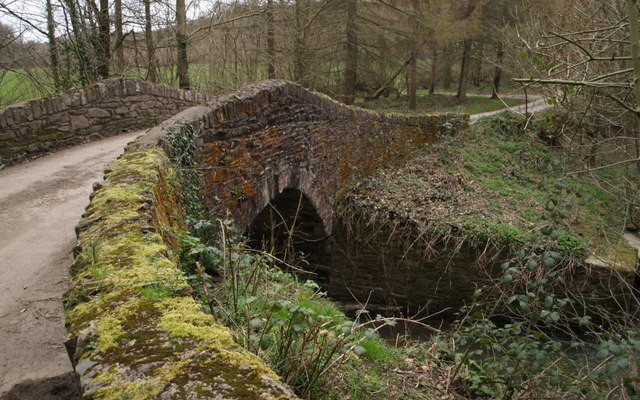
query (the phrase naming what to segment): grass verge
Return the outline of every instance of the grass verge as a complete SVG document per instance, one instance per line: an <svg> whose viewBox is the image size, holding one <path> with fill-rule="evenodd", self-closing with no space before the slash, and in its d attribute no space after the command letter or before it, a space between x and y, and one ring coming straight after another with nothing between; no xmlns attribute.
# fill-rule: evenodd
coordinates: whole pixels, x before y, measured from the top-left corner
<svg viewBox="0 0 640 400"><path fill-rule="evenodd" d="M408 106L409 102L408 96L404 94L399 96L381 97L375 100L368 100L360 99L355 102L357 106L381 112L396 112L414 114L418 113L441 112L459 112L472 114L498 110L507 106L512 107L523 103L522 100L509 98L501 99L492 99L488 96L468 96L464 104L460 104L458 100L452 95L444 94L439 94L429 95L427 91L419 90L417 94L417 110L409 110Z"/></svg>

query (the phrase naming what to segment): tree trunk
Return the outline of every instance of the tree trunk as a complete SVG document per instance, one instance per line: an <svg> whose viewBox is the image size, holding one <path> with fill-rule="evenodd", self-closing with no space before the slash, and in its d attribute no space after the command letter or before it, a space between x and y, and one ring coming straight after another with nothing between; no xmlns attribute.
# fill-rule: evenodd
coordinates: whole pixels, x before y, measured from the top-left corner
<svg viewBox="0 0 640 400"><path fill-rule="evenodd" d="M58 54L57 43L55 35L55 22L53 16L53 11L52 7L51 0L46 0L47 22L47 33L49 45L49 54L51 66L51 70L56 90L60 90L63 89L61 83L59 73L59 67Z"/></svg>
<svg viewBox="0 0 640 400"><path fill-rule="evenodd" d="M413 57L409 57L403 64L386 82L371 95L364 98L367 100L375 100L389 87L411 62Z"/></svg>
<svg viewBox="0 0 640 400"><path fill-rule="evenodd" d="M492 94L491 98L494 99L498 98L502 75L502 67L501 67L503 59L504 53L504 45L502 41L499 41L497 49L496 66L494 71L493 86Z"/></svg>
<svg viewBox="0 0 640 400"><path fill-rule="evenodd" d="M628 8L630 32L631 46L634 74L634 88L635 106L636 110L640 109L640 35L638 17L638 9L637 0L628 0Z"/></svg>
<svg viewBox="0 0 640 400"><path fill-rule="evenodd" d="M306 26L308 6L307 0L295 0L295 26L294 49L294 80L307 88L308 84L307 78L306 51Z"/></svg>
<svg viewBox="0 0 640 400"><path fill-rule="evenodd" d="M470 59L471 54L472 40L468 39L463 42L463 53L461 63L460 75L458 84L458 88L457 92L456 97L461 104L466 103L466 96L468 85L468 80Z"/></svg>
<svg viewBox="0 0 640 400"><path fill-rule="evenodd" d="M434 45L432 55L431 74L430 78L430 82L429 95L434 95L435 93L435 89L437 74L438 49L437 48L434 43Z"/></svg>
<svg viewBox="0 0 640 400"><path fill-rule="evenodd" d="M411 61L409 67L407 78L409 99L409 110L415 110L417 105L416 99L417 85L417 51L414 51L411 57Z"/></svg>
<svg viewBox="0 0 640 400"><path fill-rule="evenodd" d="M114 0L114 24L115 28L116 60L116 69L118 73L122 73L124 71L125 63L124 59L123 32L122 9L122 0Z"/></svg>
<svg viewBox="0 0 640 400"><path fill-rule="evenodd" d="M186 90L190 89L190 84L188 72L187 42L186 27L186 7L185 0L176 0L176 33L177 55L177 71L179 87Z"/></svg>
<svg viewBox="0 0 640 400"><path fill-rule="evenodd" d="M151 0L144 0L145 18L145 39L147 51L147 63L148 73L147 78L152 82L158 82L157 72L157 68L155 58L155 46L153 36L151 13L150 6Z"/></svg>
<svg viewBox="0 0 640 400"><path fill-rule="evenodd" d="M477 51L475 52L478 56L473 59L473 67L472 82L473 86L478 87L482 84L482 57L484 50L484 44L481 42L478 47Z"/></svg>
<svg viewBox="0 0 640 400"><path fill-rule="evenodd" d="M635 102L634 106L636 111L635 116L634 132L636 137L636 147L637 145L638 126L640 123L640 115L637 113L640 112L640 29L638 19L638 4L637 0L628 0L628 8L630 32L631 50L633 62L634 92ZM637 165L638 170L640 170L640 161Z"/></svg>
<svg viewBox="0 0 640 400"><path fill-rule="evenodd" d="M275 64L276 66L275 36L274 27L273 0L267 0L266 20L267 24L267 71L268 79L276 79Z"/></svg>
<svg viewBox="0 0 640 400"><path fill-rule="evenodd" d="M450 46L447 49L450 51L444 53L449 53L445 57L444 61L443 80L443 85L444 89L450 89L452 84L453 79L452 76L452 72L453 58L451 54L452 47Z"/></svg>
<svg viewBox="0 0 640 400"><path fill-rule="evenodd" d="M347 15L346 30L345 66L344 87L344 95L343 99L344 103L350 105L354 103L357 77L357 63L358 59L357 48L357 33L356 29L357 7L357 0L346 0Z"/></svg>
<svg viewBox="0 0 640 400"><path fill-rule="evenodd" d="M110 31L109 8L108 0L100 0L100 7L98 15L99 50L97 71L98 75L101 79L106 79L109 77L110 49Z"/></svg>
<svg viewBox="0 0 640 400"><path fill-rule="evenodd" d="M83 32L83 27L75 0L63 0L68 12L75 41L75 50L79 65L80 79L82 84L85 85L94 81L95 81L95 75L89 52L89 46L85 38L86 38Z"/></svg>

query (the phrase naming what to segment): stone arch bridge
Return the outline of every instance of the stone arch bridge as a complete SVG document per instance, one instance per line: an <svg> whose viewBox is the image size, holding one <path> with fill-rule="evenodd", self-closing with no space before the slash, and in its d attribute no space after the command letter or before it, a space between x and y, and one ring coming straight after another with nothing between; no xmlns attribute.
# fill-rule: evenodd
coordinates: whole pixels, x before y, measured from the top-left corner
<svg viewBox="0 0 640 400"><path fill-rule="evenodd" d="M208 209L228 210L242 227L247 227L269 203L288 190L296 190L302 193L319 215L325 234L331 233L334 223L333 210L340 193L379 168L407 155L423 144L435 141L442 135L450 135L468 122L467 117L452 113L409 116L400 114L380 113L343 105L325 96L310 91L294 83L283 81L267 81L218 99L205 106L192 107L176 115L151 131L144 141L151 142L163 137L173 126L188 123L196 130L198 154L203 179L202 198Z"/></svg>
<svg viewBox="0 0 640 400"><path fill-rule="evenodd" d="M247 226L270 201L287 188L297 189L307 197L321 218L326 232L331 232L333 224L333 207L340 192L378 168L403 156L422 144L436 140L438 136L450 134L469 120L459 114L406 115L375 112L343 105L323 95L309 91L294 83L283 81L268 81L245 88L230 95L214 99L210 96L138 80L112 79L56 96L16 104L0 109L0 162L11 163L66 146L118 133L157 125L142 141L148 142L161 139L169 128L177 124L191 124L196 131L204 185L201 197L209 208L229 210L241 226Z"/></svg>
<svg viewBox="0 0 640 400"><path fill-rule="evenodd" d="M293 202L292 192L304 194L314 225L327 235L335 226L334 208L341 193L373 171L410 153L416 147L453 132L468 121L456 114L410 116L377 113L346 106L285 81L266 81L217 99L146 82L116 79L49 98L35 100L0 109L0 157L6 162L15 162L39 153L98 137L161 123L128 147L123 156L105 172L105 182L94 186L94 194L77 229L79 254L72 269L71 287L65 296L65 317L69 339L67 348L85 398L109 398L114 392L138 398L193 398L295 398L289 389L280 384L256 357L248 354L233 342L231 333L212 319L186 289L171 250L177 247L170 228L183 229L179 188L175 183L175 173L160 145L167 144L167 134L188 124L197 134L195 142L203 184L200 197L211 210L229 210L241 226L248 227L272 201ZM153 281L171 278L177 289L159 300L144 290ZM100 258L96 264L88 264L82 254L100 242Z"/></svg>

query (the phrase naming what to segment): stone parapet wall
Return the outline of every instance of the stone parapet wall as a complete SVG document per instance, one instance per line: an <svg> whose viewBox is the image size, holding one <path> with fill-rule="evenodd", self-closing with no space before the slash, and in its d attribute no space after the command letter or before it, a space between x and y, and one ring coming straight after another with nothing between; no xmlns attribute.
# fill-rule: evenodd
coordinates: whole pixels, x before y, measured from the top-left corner
<svg viewBox="0 0 640 400"><path fill-rule="evenodd" d="M291 82L271 80L244 88L232 94L218 98L204 106L193 107L178 114L149 132L148 138L161 137L167 128L181 122L191 124L199 136L198 146L203 170L204 186L202 192L203 201L210 210L229 210L241 226L246 227L275 196L287 188L298 188L308 197L322 219L327 232L331 231L333 211L336 197L354 182L387 163L393 162L411 153L419 145L437 140L439 136L453 134L468 125L468 116L455 113L441 113L414 115L375 112L345 105Z"/></svg>
<svg viewBox="0 0 640 400"><path fill-rule="evenodd" d="M462 123L468 123L468 116L456 113L436 113L411 115L396 113L382 113L351 106L347 106L325 95L311 91L293 82L276 80L270 80L243 88L232 94L217 98L207 104L210 110L202 115L197 127L206 133L206 137L218 139L235 137L250 133L273 124L271 112L276 109L285 114L292 120L311 121L313 116L295 115L291 107L295 104L304 104L322 110L323 119L332 120L338 120L351 119L361 121L382 122L396 125L420 127L432 126L434 119L442 119L445 115L447 120L452 120L452 128L458 129L458 125Z"/></svg>
<svg viewBox="0 0 640 400"><path fill-rule="evenodd" d="M510 257L509 249L487 240L449 236L442 236L402 216L390 214L384 218L361 205L353 204L339 216L330 244L330 259L324 267L327 278L324 287L333 299L349 303L366 302L372 310L403 313L422 312L425 316L437 313L440 317L448 318L460 311L460 307L471 303L475 290L488 284L500 274L499 265Z"/></svg>
<svg viewBox="0 0 640 400"><path fill-rule="evenodd" d="M69 333L67 348L80 382L82 395L86 399L247 399L291 400L297 398L257 356L245 350L235 342L232 332L203 311L203 305L194 299L186 277L179 269L177 237L184 228L181 195L177 176L164 151L146 142L140 142L129 146L124 155L106 169L104 182L95 185L91 201L77 229L78 237L77 257L71 270L71 288L64 298L67 329Z"/></svg>
<svg viewBox="0 0 640 400"><path fill-rule="evenodd" d="M377 210L375 204L390 204L393 200L371 194L372 202L357 201L352 191L342 198L338 207L334 229L330 238L328 256L314 272L323 277L323 287L330 297L345 304L368 304L369 309L384 312L421 312L425 315L437 314L445 318L454 317L461 307L473 304L475 289L491 287L500 281L503 263L517 259L517 254L525 245L516 241L506 242L493 235L488 227L480 228L475 232L465 231L463 225L444 220L417 220L397 209L381 207ZM599 261L594 257L565 253L553 267L545 267L545 274L553 273L563 278L553 285L557 298L572 298L574 310L609 324L617 316L637 314L637 291L634 287L635 268L619 264ZM360 199L368 197L366 192L376 192L377 187L370 187L357 195ZM538 272L531 272L530 279L536 278Z"/></svg>
<svg viewBox="0 0 640 400"><path fill-rule="evenodd" d="M82 88L69 91L59 95L15 104L0 109L0 162L13 163L37 154L53 150L96 138L153 126L186 108L209 100L208 95L176 89L172 87L134 79L110 79Z"/></svg>

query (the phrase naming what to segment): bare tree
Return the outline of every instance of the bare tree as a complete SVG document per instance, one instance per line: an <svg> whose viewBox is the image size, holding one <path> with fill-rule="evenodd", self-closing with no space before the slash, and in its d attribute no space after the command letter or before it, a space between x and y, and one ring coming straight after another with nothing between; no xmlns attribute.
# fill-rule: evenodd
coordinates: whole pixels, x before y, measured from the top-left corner
<svg viewBox="0 0 640 400"><path fill-rule="evenodd" d="M187 49L188 39L186 30L187 28L186 6L185 0L176 0L176 26L177 68L177 72L179 84L179 87L183 89L190 89L190 84L188 68L189 68Z"/></svg>
<svg viewBox="0 0 640 400"><path fill-rule="evenodd" d="M99 37L98 44L98 62L97 71L100 78L105 79L109 77L109 73L111 53L110 32L110 27L109 4L108 0L100 0L100 8L98 12L98 33Z"/></svg>
<svg viewBox="0 0 640 400"><path fill-rule="evenodd" d="M155 56L155 46L154 41L151 14L151 0L143 0L144 4L145 26L145 38L147 53L147 67L148 73L147 78L152 82L158 82L157 72L157 68Z"/></svg>
<svg viewBox="0 0 640 400"><path fill-rule="evenodd" d="M114 0L114 17L115 39L116 65L118 72L122 72L124 68L125 63L124 58L124 51L123 42L124 38L123 27L122 4L122 0Z"/></svg>
<svg viewBox="0 0 640 400"><path fill-rule="evenodd" d="M49 44L49 52L51 67L52 74L54 82L55 88L59 90L63 88L61 82L59 74L58 48L55 30L55 22L53 12L53 8L51 0L46 0L47 26L47 37Z"/></svg>
<svg viewBox="0 0 640 400"><path fill-rule="evenodd" d="M275 36L273 0L267 0L266 9L266 14L267 36L266 40L267 44L267 71L268 79L276 79L276 59Z"/></svg>
<svg viewBox="0 0 640 400"><path fill-rule="evenodd" d="M357 11L357 0L345 0L347 13L346 28L345 64L344 88L343 101L346 104L353 104L355 96L357 76L358 55L357 40L357 29L356 25Z"/></svg>
<svg viewBox="0 0 640 400"><path fill-rule="evenodd" d="M546 16L553 24L540 24L541 28L554 25L554 29L544 29L540 38L521 36L521 40L532 61L529 71L537 70L538 77L514 79L518 83L539 86L559 107L558 112L563 122L553 138L566 144L585 164L581 173L590 174L609 191L620 191L620 201L627 205L630 219L635 227L640 227L640 199L637 194L640 186L640 138L638 132L638 121L640 117L640 87L637 83L640 76L640 63L638 15L637 0L615 0L568 3L569 10L574 12L562 15L563 20L559 21L555 15ZM616 182L613 178L603 178L593 172L610 168L624 168L621 180ZM572 26L581 26L576 31Z"/></svg>

